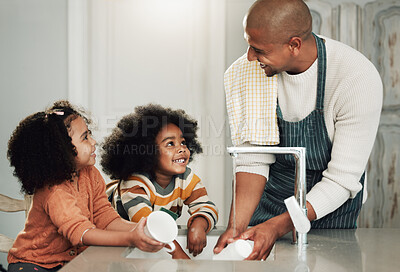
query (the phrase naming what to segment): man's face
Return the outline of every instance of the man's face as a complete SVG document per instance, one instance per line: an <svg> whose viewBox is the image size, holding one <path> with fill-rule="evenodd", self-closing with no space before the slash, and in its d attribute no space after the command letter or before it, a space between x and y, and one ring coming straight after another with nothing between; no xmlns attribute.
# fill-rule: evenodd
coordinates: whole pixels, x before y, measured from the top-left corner
<svg viewBox="0 0 400 272"><path fill-rule="evenodd" d="M245 28L245 39L249 45L247 53L247 59L250 61L254 61L256 60L260 63L260 67L264 70L265 74L269 77L284 71L290 71L289 67L291 54L287 44L273 43L268 43L265 37L265 33L263 33L262 29L250 28Z"/></svg>

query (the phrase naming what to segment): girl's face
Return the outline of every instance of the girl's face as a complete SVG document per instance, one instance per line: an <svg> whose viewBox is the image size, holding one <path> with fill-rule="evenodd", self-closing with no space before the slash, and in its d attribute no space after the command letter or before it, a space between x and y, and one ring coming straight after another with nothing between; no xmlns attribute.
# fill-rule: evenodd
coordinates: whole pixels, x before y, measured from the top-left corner
<svg viewBox="0 0 400 272"><path fill-rule="evenodd" d="M182 132L179 127L171 123L164 126L160 131L157 136L155 140L159 150L158 166L155 171L156 177L165 176L172 177L173 175L185 173L186 167L189 161L190 152L186 145L185 139L183 137Z"/></svg>
<svg viewBox="0 0 400 272"><path fill-rule="evenodd" d="M69 135L72 139L72 143L76 149L77 155L75 159L77 171L87 166L91 166L95 164L95 147L96 141L92 138L91 133L88 129L86 123L82 117L78 117L71 122L69 131Z"/></svg>

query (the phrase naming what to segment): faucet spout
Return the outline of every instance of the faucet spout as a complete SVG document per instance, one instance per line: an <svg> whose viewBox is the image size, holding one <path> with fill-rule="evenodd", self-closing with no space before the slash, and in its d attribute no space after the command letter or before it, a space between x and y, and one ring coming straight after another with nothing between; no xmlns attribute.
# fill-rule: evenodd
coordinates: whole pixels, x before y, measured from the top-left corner
<svg viewBox="0 0 400 272"><path fill-rule="evenodd" d="M307 217L306 198L306 156L305 158L306 150L304 147L291 147L259 146L254 147L227 147L227 152L232 156L236 157L238 153L254 153L277 154L290 154L294 156L296 163L295 182L295 186L294 190L296 199L304 215ZM297 232L298 242L299 248L307 244L307 233L301 233Z"/></svg>

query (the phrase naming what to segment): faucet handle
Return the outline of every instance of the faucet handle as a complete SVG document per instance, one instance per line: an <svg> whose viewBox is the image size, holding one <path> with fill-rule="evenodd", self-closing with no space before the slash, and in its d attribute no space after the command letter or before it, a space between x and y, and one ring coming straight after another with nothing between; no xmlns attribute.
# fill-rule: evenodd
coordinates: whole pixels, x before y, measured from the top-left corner
<svg viewBox="0 0 400 272"><path fill-rule="evenodd" d="M292 196L284 200L284 202L286 206L290 216L295 228L298 233L306 233L310 230L311 226L310 222L307 217L302 211L299 205L294 196Z"/></svg>

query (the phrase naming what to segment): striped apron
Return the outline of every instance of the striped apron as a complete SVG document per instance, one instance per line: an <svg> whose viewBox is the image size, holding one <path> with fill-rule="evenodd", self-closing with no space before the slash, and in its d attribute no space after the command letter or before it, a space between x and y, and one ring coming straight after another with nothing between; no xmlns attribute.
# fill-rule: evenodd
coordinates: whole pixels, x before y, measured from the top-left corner
<svg viewBox="0 0 400 272"><path fill-rule="evenodd" d="M326 128L324 118L324 98L326 70L326 51L324 41L320 38L314 35L316 41L318 53L318 68L316 109L305 118L297 122L288 122L283 119L281 110L278 102L277 107L277 113L280 138L280 142L279 146L286 147L306 147L306 169L307 193L318 182L322 180L322 172L326 169L331 157L332 144L329 138ZM283 200L294 195L295 165L295 158L291 155L283 155L276 155L276 162L270 166L270 171L269 178L260 201L250 221L250 225L256 225L287 211ZM356 220L362 205L362 200L363 190L361 190L354 199L349 199L341 206L336 210L320 219L312 222L312 228L356 228ZM365 172L360 179L360 184L364 184Z"/></svg>

